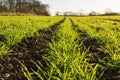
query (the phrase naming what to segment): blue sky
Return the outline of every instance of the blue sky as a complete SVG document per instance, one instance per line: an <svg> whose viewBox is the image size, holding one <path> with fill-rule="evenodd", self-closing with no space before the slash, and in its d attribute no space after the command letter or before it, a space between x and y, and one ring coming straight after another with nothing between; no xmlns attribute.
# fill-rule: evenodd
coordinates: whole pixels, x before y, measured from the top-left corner
<svg viewBox="0 0 120 80"><path fill-rule="evenodd" d="M110 8L113 10L111 11L120 12L120 0L39 0L44 3L49 4L50 8L50 12L53 16L56 12L57 11L61 12L68 11L72 11L77 12L83 10L84 13L88 13L92 11L100 12L101 13L106 12L104 11L108 8Z"/></svg>

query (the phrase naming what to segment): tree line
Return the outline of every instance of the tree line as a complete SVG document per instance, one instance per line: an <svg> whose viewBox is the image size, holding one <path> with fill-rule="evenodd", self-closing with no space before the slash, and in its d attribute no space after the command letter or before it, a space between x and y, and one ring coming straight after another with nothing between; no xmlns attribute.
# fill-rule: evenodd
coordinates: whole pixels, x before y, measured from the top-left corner
<svg viewBox="0 0 120 80"><path fill-rule="evenodd" d="M78 12L67 11L63 12L58 12L57 10L56 15L57 16L107 16L120 15L120 12L113 12L112 9L108 8L107 8L104 13L100 13L98 12L92 11L86 14L87 13L85 13L81 10Z"/></svg>
<svg viewBox="0 0 120 80"><path fill-rule="evenodd" d="M40 15L50 15L49 12L49 5L48 4L44 4L37 0L0 0L0 13L23 13L28 14L28 13Z"/></svg>

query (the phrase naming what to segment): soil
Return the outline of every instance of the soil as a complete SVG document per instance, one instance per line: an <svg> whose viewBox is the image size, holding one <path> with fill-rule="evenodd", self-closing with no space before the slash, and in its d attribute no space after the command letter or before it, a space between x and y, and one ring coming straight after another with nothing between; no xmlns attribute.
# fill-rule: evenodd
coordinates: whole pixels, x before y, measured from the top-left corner
<svg viewBox="0 0 120 80"><path fill-rule="evenodd" d="M120 20L112 19L106 19L108 20L118 22L120 22ZM115 24L116 26L116 23Z"/></svg>
<svg viewBox="0 0 120 80"><path fill-rule="evenodd" d="M44 31L45 30L40 30L38 31L39 35L40 36L35 35L34 37L29 37L22 39L22 41L16 45L14 49L9 53L9 55L1 57L0 60L0 80L27 80L27 78L25 78L21 69L21 64L19 63L22 63L27 67L30 72L31 70L31 68L36 71L37 71L37 67L31 62L31 60L35 62L39 61L42 62L43 66L45 66L46 65L41 55L47 53L45 52L46 50L44 49L49 48L49 47L48 43L51 42L51 39L53 35L56 31L57 30L59 25L64 22L65 18L64 19L53 25L46 30ZM33 76L33 80L40 80L35 76Z"/></svg>

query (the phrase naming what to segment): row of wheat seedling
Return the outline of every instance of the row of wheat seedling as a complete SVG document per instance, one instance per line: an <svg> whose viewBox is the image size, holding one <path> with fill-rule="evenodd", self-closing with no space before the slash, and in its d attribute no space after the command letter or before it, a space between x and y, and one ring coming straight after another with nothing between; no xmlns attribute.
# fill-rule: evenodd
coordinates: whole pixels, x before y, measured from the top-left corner
<svg viewBox="0 0 120 80"><path fill-rule="evenodd" d="M95 18L91 19L90 18L84 19L83 20L78 18L72 18L73 22L77 25L78 25L80 30L83 30L87 32L87 34L93 38L94 38L99 41L100 45L101 43L99 50L100 50L107 54L108 55L110 55L104 58L104 59L108 58L110 60L107 60L107 62L103 60L101 60L103 64L107 65L105 66L104 66L106 70L116 71L120 71L120 31L119 33L120 27L119 29L120 23L106 20L102 20L102 21L97 19L97 21Z"/></svg>
<svg viewBox="0 0 120 80"><path fill-rule="evenodd" d="M62 17L46 17L30 16L12 16L4 17L6 16L1 16L0 19L0 55L4 55L8 54L9 47L14 46L18 43L21 42L22 39L26 37L34 36L34 33L37 33L39 29L40 30L44 30L49 27L61 20L64 18Z"/></svg>
<svg viewBox="0 0 120 80"><path fill-rule="evenodd" d="M76 39L78 36L77 32L72 29L72 25L69 19L66 19L64 23L60 25L58 30L54 35L50 44L49 42L50 49L46 50L48 51L46 55L45 53L43 56L43 58L46 62L46 66L43 68L39 67L42 66L41 62L37 63L34 62L36 66L37 66L39 70L38 71L40 72L35 72L34 70L31 74L27 69L27 73L25 69L24 70L25 66L23 66L23 72L26 77L30 80L32 80L32 75L36 75L42 80L46 79L49 80L95 80L99 79L100 76L96 78L96 74L99 66L98 64L95 64L93 67L92 64L88 63L89 59L85 57L89 56L86 51L81 50L82 41L80 45L79 43L78 45L78 41L77 43Z"/></svg>

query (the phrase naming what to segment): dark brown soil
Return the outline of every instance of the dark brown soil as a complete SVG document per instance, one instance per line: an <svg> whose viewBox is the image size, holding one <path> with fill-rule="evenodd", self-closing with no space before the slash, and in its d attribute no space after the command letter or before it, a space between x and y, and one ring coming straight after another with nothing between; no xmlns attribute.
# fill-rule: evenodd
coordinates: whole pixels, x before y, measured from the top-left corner
<svg viewBox="0 0 120 80"><path fill-rule="evenodd" d="M48 43L51 42L51 38L55 32L58 28L58 24L59 25L64 22L65 18L64 19L48 28L46 31L40 30L38 31L40 35L39 36L29 37L22 39L22 41L16 45L14 49L9 53L11 54L0 58L0 80L27 80L24 76L22 71L21 68L21 64L19 62L23 63L28 69L30 72L32 67L36 72L37 70L37 69L35 65L31 62L31 60L36 61L34 62L41 61L44 67L45 65L44 60L43 60L41 55L44 54L46 54L45 49L50 47L49 46ZM40 80L35 76L33 76L33 80Z"/></svg>
<svg viewBox="0 0 120 80"><path fill-rule="evenodd" d="M6 43L6 39L7 40L5 36L6 35L0 35L0 42L2 42Z"/></svg>
<svg viewBox="0 0 120 80"><path fill-rule="evenodd" d="M120 22L120 20L114 19L101 19L103 20L107 20L114 21L115 22L114 25L118 25L117 24L116 22Z"/></svg>
<svg viewBox="0 0 120 80"><path fill-rule="evenodd" d="M118 22L120 22L120 20L112 19L106 19L108 20ZM116 26L116 23L115 24Z"/></svg>

